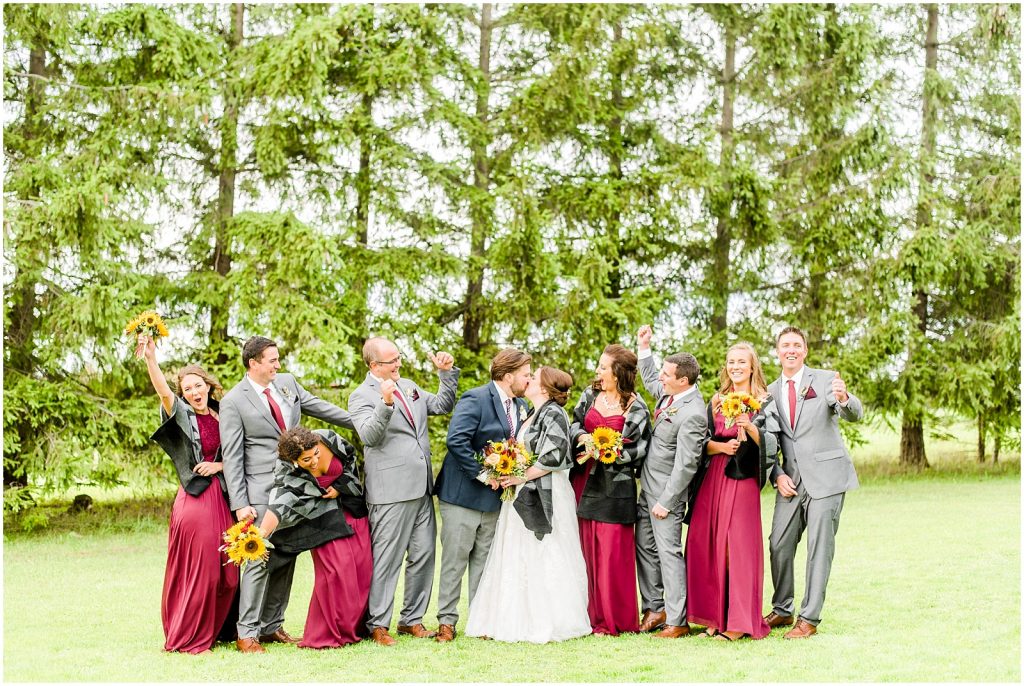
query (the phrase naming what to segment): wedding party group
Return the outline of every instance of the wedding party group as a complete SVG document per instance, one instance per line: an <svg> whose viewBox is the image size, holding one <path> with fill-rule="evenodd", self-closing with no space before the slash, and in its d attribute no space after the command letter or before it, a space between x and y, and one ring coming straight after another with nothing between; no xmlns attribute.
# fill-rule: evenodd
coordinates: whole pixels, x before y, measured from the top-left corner
<svg viewBox="0 0 1024 686"><path fill-rule="evenodd" d="M864 409L837 372L806 367L807 338L799 328L785 327L775 338L782 376L768 384L754 346L741 341L729 348L714 391L706 404L697 386L702 371L694 355L677 351L659 363L651 350L652 328L638 330L635 351L616 343L603 348L595 375L570 413L565 409L575 378L551 366L534 366L530 354L509 347L491 359L489 382L457 395L460 371L446 351L429 355L439 378L435 393L400 375L404 357L394 342L378 336L366 340L361 353L368 372L343 409L309 392L281 368L278 345L264 336L251 337L240 351L245 376L228 392L199 365L180 368L173 391L156 360L155 332L138 334L138 349L161 403L162 424L152 437L172 458L180 483L172 509L161 611L167 651L205 654L219 641L234 641L242 653L263 653L267 643L289 643L304 648L334 648L368 639L384 647L397 644L391 628L400 573L405 575L396 633L445 643L466 636L509 642L549 643L588 635L646 631L663 640L692 635L726 641L761 638L785 625L787 640L813 636L821 620L845 493L859 484L838 420L859 421ZM283 628L298 554L311 552L315 580L302 636L296 639ZM767 481L777 491L768 549L774 590L769 613L763 615L764 551L759 494ZM259 560L233 566L223 544L230 529L249 529ZM445 457L434 478L427 418L450 413ZM798 611L794 601L794 562L798 542L807 535L806 590ZM361 468L353 445L333 431L300 426L303 415L355 431L363 448ZM434 587L437 540L440 544L436 631L423 624ZM468 572L468 617L460 627L459 605ZM652 409L638 393L637 376L654 401Z"/></svg>

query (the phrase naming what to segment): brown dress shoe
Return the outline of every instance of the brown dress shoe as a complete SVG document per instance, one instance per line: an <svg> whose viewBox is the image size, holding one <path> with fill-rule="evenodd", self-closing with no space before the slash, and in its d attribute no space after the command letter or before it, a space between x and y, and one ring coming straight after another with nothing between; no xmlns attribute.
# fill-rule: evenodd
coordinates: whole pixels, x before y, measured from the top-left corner
<svg viewBox="0 0 1024 686"><path fill-rule="evenodd" d="M457 633L453 625L445 624L440 624L434 640L441 642L449 642L455 639Z"/></svg>
<svg viewBox="0 0 1024 686"><path fill-rule="evenodd" d="M782 626L788 626L794 624L794 618L791 616L782 616L773 611L764 617L765 621L771 629L772 629Z"/></svg>
<svg viewBox="0 0 1024 686"><path fill-rule="evenodd" d="M236 641L236 645L239 651L243 653L265 653L266 651L260 644L258 640L253 638L241 638Z"/></svg>
<svg viewBox="0 0 1024 686"><path fill-rule="evenodd" d="M688 625L677 626L673 625L665 625L662 630L654 634L654 637L659 638L677 638L691 634L690 633L690 629Z"/></svg>
<svg viewBox="0 0 1024 686"><path fill-rule="evenodd" d="M397 642L388 632L387 628L383 627L375 627L371 633L371 639L379 645L386 646L394 646Z"/></svg>
<svg viewBox="0 0 1024 686"><path fill-rule="evenodd" d="M396 633L410 635L417 638L432 638L436 636L436 632L428 630L425 627L422 623L409 626L407 625L398 625Z"/></svg>
<svg viewBox="0 0 1024 686"><path fill-rule="evenodd" d="M659 612L645 611L642 621L639 627L639 632L650 632L664 625L667 617L665 612Z"/></svg>
<svg viewBox="0 0 1024 686"><path fill-rule="evenodd" d="M259 642L265 644L274 643L295 644L299 643L301 639L297 639L291 636L282 628L281 628L272 633L261 636Z"/></svg>
<svg viewBox="0 0 1024 686"><path fill-rule="evenodd" d="M816 627L803 619L800 619L793 628L784 635L784 638L789 639L801 639L810 637L816 633Z"/></svg>

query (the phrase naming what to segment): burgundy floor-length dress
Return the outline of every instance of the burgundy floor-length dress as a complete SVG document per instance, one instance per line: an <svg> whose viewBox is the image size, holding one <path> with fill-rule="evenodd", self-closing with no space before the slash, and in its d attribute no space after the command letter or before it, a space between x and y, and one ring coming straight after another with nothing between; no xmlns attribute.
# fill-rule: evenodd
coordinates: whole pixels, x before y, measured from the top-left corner
<svg viewBox="0 0 1024 686"><path fill-rule="evenodd" d="M758 640L771 631L762 616L764 563L759 486L756 478L738 480L726 477L725 470L729 455L713 455L706 475L698 493L686 540L688 621L721 631L742 632ZM723 442L737 437L737 427L725 428L723 415L715 414L712 441ZM739 450L757 450L758 446L749 437Z"/></svg>
<svg viewBox="0 0 1024 686"><path fill-rule="evenodd" d="M198 497L189 496L180 485L171 511L167 561L162 595L161 614L165 637L165 650L198 653L212 648L232 605L238 584L238 569L231 565L225 566L226 557L218 551L222 534L234 521L218 481L214 480ZM218 422L211 414L197 416L203 460L212 461L220 445Z"/></svg>
<svg viewBox="0 0 1024 686"><path fill-rule="evenodd" d="M594 634L618 635L623 632L639 632L634 524L618 524L579 518L579 533L588 576L588 612ZM584 429L590 433L600 426L607 426L621 433L625 424L625 417L621 415L605 417L592 406L584 418ZM572 483L578 505L588 478L595 465L591 462L587 468L573 476Z"/></svg>
<svg viewBox="0 0 1024 686"><path fill-rule="evenodd" d="M315 575L313 590L300 648L327 648L338 647L357 642L368 634L365 625L367 618L370 586L372 575L372 554L368 518L355 518L343 509L344 517L355 533L351 536L334 540L311 550ZM328 488L342 473L342 464L337 458L333 458L327 472L316 478L321 487Z"/></svg>

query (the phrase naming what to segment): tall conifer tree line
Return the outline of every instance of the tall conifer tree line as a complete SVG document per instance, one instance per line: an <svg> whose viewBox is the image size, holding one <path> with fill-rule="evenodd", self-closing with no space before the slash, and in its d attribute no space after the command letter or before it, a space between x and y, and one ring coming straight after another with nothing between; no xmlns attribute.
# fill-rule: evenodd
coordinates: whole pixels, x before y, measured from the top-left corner
<svg viewBox="0 0 1024 686"><path fill-rule="evenodd" d="M711 394L726 347L738 338L753 341L773 375L772 334L787 323L807 330L814 365L839 369L872 410L901 429L900 461L926 467L924 440L951 412L977 422L979 459L997 458L1008 440L1020 440L1020 9L1018 5L653 5L649 4L233 5L4 5L4 482L7 507L23 507L48 490L127 480L129 470L169 478L170 471L146 440L155 420L149 382L121 330L129 315L153 306L169 319L173 339L160 346L164 368L199 361L229 386L240 377L239 342L256 333L278 340L288 367L321 395L340 402L363 377L358 346L369 333L393 337L408 356L405 373L427 380L426 350L453 351L467 384L480 383L495 350L512 344L573 373L582 389L606 343L633 345L637 326L653 321L663 348L693 350L705 371L703 392Z"/></svg>

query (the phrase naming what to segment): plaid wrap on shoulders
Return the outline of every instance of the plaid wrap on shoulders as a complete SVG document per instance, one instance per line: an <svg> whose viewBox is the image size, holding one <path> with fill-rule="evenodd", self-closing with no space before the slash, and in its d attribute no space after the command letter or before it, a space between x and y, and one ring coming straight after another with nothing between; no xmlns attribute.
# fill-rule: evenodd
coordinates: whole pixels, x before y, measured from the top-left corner
<svg viewBox="0 0 1024 686"><path fill-rule="evenodd" d="M625 413L625 421L622 433L624 444L622 454L611 465L589 459L584 465L573 464L573 473L592 469L586 483L577 510L578 517L602 522L624 524L635 524L637 517L637 490L636 479L646 458L652 433L650 413L642 398L637 396ZM573 422L570 428L570 438L575 452L583 449L577 445L578 438L585 433L585 418L595 401L597 394L592 388L587 388L573 412Z"/></svg>
<svg viewBox="0 0 1024 686"><path fill-rule="evenodd" d="M570 446L568 418L563 408L550 400L538 409L536 416L523 437L524 444L537 458L534 466L550 471L568 470L572 461ZM552 474L545 475L521 485L513 506L529 530L539 539L552 531Z"/></svg>
<svg viewBox="0 0 1024 686"><path fill-rule="evenodd" d="M321 441L342 464L342 474L331 484L339 493L338 499L322 498L326 491L319 486L315 477L307 471L279 460L275 468L275 484L271 491L268 509L278 517L280 523L270 539L276 545L273 554L293 555L311 549L335 539L355 535L342 513L343 506L356 518L366 517L366 507L354 462L355 450L349 443L331 430L315 430Z"/></svg>

